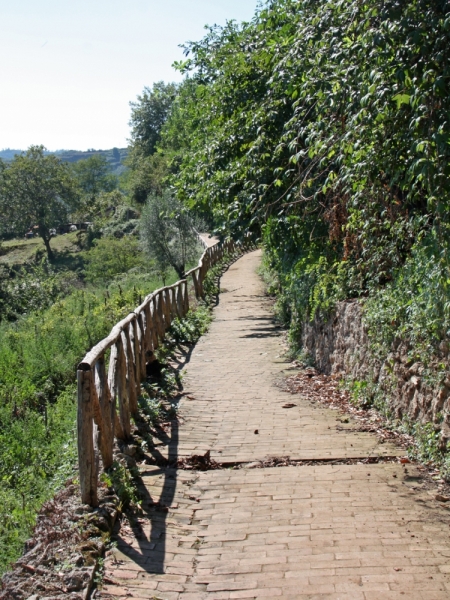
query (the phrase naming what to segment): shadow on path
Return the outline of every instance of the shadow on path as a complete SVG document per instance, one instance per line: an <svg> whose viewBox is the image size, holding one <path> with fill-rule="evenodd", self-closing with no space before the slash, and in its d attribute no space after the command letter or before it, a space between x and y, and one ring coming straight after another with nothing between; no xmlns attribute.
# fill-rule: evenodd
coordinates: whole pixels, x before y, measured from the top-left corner
<svg viewBox="0 0 450 600"><path fill-rule="evenodd" d="M169 513L169 508L173 502L177 485L177 469L168 467L162 467L148 472L142 471L140 476L156 478L163 476L164 480L160 496L156 498L151 496L147 487L144 482L138 487L142 497L142 519L136 519L132 525L134 538L138 543L139 548L131 544L119 533L116 537L118 549L130 559L144 568L148 574L163 574L166 554L166 538L167 520ZM171 430L169 449L170 460L176 460L178 441L178 425L176 421ZM145 528L141 526L143 521Z"/></svg>
<svg viewBox="0 0 450 600"><path fill-rule="evenodd" d="M137 516L131 524L133 531L133 543L127 541L125 532L121 534L120 529L115 538L119 550L130 559L150 574L165 574L167 523L169 511L175 497L177 486L177 470L176 465L179 458L179 433L180 423L177 418L169 422L160 425L147 432L159 440L149 450L146 457L148 463L158 467L139 472L141 477L147 479L148 486L143 479L138 487L142 498L142 518ZM170 360L179 388L179 393L175 398L171 399L171 403L178 406L184 394L180 374L190 361L195 345L187 347L178 346L179 354ZM249 299L258 301L265 296L253 295L242 295L237 297L237 302L248 302ZM218 307L220 300L220 293L214 295L210 300L212 308ZM217 277L215 283L220 288L221 277L235 261L233 260ZM266 329L255 329L256 334L245 337L256 337L276 334L265 334ZM148 488L161 490L158 497L152 497ZM163 456L159 448L167 448L167 456ZM162 484L155 480L163 478ZM152 478L158 485L152 485ZM261 317L261 321L267 320Z"/></svg>
<svg viewBox="0 0 450 600"><path fill-rule="evenodd" d="M145 457L148 463L156 465L160 468L140 471L140 478L164 478L161 488L160 497L151 497L148 487L156 487L151 484L147 486L144 481L139 482L139 490L142 501L142 517L135 516L131 524L134 536L134 545L126 540L119 530L115 537L119 550L135 563L140 565L148 574L163 574L166 554L166 533L169 510L173 502L177 486L177 469L170 465L176 464L178 459L179 429L180 425L178 418L148 430L157 441L155 445L149 449ZM180 375L181 371L189 362L195 345L187 348L179 347L181 355L171 360L179 386L180 393L170 401L177 406L183 397ZM159 447L167 447L167 457L160 453ZM136 541L140 547L136 549Z"/></svg>

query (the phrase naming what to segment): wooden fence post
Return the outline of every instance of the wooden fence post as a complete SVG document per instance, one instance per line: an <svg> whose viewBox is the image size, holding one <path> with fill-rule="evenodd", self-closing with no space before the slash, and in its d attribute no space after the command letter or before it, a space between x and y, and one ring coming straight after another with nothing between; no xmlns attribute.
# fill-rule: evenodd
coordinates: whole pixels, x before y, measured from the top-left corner
<svg viewBox="0 0 450 600"><path fill-rule="evenodd" d="M165 289L163 295L164 293L165 312L166 326L166 330L170 327L172 320L172 312L171 293L170 289Z"/></svg>
<svg viewBox="0 0 450 600"><path fill-rule="evenodd" d="M183 303L183 282L181 281L177 287L176 290L176 308L177 314L179 319L182 319L184 316Z"/></svg>
<svg viewBox="0 0 450 600"><path fill-rule="evenodd" d="M164 311L164 307L163 305L164 301L161 293L158 293L155 299L155 301L157 304L156 310L159 336L161 341L164 339L166 328L165 329Z"/></svg>
<svg viewBox="0 0 450 600"><path fill-rule="evenodd" d="M78 410L77 423L78 445L79 475L82 502L91 506L98 506L97 483L98 472L97 471L97 461L95 455L94 437L93 416L93 407L91 399L91 388L92 384L91 371L77 370L78 399Z"/></svg>
<svg viewBox="0 0 450 600"><path fill-rule="evenodd" d="M113 429L115 437L121 440L125 440L125 434L123 430L121 422L117 414L118 385L119 381L119 371L120 367L119 360L119 347L117 342L111 348L110 358L108 372L108 385L111 396L112 408L113 418L112 416Z"/></svg>
<svg viewBox="0 0 450 600"><path fill-rule="evenodd" d="M171 289L171 297L172 315L172 319L179 317L178 310L177 296L177 292L179 284L175 284Z"/></svg>
<svg viewBox="0 0 450 600"><path fill-rule="evenodd" d="M188 283L186 279L183 285L183 312L184 312L183 316L184 316L188 313L189 309L189 302L188 287Z"/></svg>
<svg viewBox="0 0 450 600"><path fill-rule="evenodd" d="M119 405L119 417L124 439L128 440L131 432L129 400L127 386L127 362L124 345L124 340L125 342L123 332L119 337L117 344L119 357L118 362L118 374L117 389Z"/></svg>
<svg viewBox="0 0 450 600"><path fill-rule="evenodd" d="M136 415L138 410L137 399L137 391L135 373L135 365L132 346L130 336L130 325L127 325L122 332L126 363L126 384L130 415Z"/></svg>
<svg viewBox="0 0 450 600"><path fill-rule="evenodd" d="M131 352L135 384L136 406L136 413L137 411L137 399L141 394L141 385L140 387L141 379L141 356L139 340L138 329L138 321L137 316L132 322L129 327L129 331L131 346Z"/></svg>
<svg viewBox="0 0 450 600"><path fill-rule="evenodd" d="M145 306L144 311L145 322L144 327L144 334L146 345L146 350L151 350L152 352L155 348L155 339L153 322L151 312L150 300Z"/></svg>
<svg viewBox="0 0 450 600"><path fill-rule="evenodd" d="M145 354L148 349L153 349L149 347L146 336L145 325L145 311L138 313L137 320L138 343L139 361L139 381L145 380L146 376L146 356Z"/></svg>
<svg viewBox="0 0 450 600"><path fill-rule="evenodd" d="M195 294L198 299L201 295L201 290L198 279L196 270L192 272L192 277L193 281Z"/></svg>
<svg viewBox="0 0 450 600"><path fill-rule="evenodd" d="M200 297L202 297L203 299L204 294L204 290L203 285L204 277L205 273L204 272L205 266L202 262L202 264L198 273L198 279L199 285Z"/></svg>
<svg viewBox="0 0 450 600"><path fill-rule="evenodd" d="M111 395L108 386L104 355L97 360L95 367L95 388L97 395L101 413L102 423L100 431L99 444L104 469L110 468L113 462L114 420L114 412L111 400Z"/></svg>

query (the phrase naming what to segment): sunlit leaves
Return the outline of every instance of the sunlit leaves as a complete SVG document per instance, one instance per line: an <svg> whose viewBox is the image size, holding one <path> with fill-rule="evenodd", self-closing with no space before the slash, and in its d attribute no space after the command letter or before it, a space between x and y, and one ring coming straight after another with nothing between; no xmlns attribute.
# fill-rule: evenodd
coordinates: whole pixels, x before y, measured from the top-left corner
<svg viewBox="0 0 450 600"><path fill-rule="evenodd" d="M239 26L233 23L209 29L203 40L188 45L192 89L180 102L188 126L178 169L171 182L187 203L212 212L220 231L238 235L250 227L267 232L267 243L280 269L289 270L298 258L305 269L309 263L308 286L319 273L311 264L321 256L327 256L327 269L342 281L341 289L353 295L364 294L369 285L385 285L405 261L422 227L431 228L448 219L450 187L450 89L449 3L420 0L402 3L376 0L274 0L260 8L252 22ZM442 237L443 227L436 229Z"/></svg>

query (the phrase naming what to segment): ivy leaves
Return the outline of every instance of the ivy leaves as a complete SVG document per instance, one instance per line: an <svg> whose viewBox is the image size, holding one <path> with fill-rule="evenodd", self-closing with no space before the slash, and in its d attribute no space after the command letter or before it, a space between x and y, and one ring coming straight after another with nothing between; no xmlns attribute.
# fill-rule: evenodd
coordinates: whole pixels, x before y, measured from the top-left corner
<svg viewBox="0 0 450 600"><path fill-rule="evenodd" d="M273 0L260 7L251 23L210 28L204 39L186 46L187 61L179 68L189 74L188 85L176 101L183 118L184 141L172 182L179 196L190 205L212 213L219 231L237 236L249 229L264 235L270 259L280 273L285 288L292 287L298 305L313 307L328 306L330 298L364 295L384 287L397 278L428 232L436 239L443 262L433 284L442 307L447 288L450 179L450 6L446 1L418 0L400 3L395 0ZM175 122L169 119L163 130L163 145L169 146ZM299 289L308 302L299 301Z"/></svg>

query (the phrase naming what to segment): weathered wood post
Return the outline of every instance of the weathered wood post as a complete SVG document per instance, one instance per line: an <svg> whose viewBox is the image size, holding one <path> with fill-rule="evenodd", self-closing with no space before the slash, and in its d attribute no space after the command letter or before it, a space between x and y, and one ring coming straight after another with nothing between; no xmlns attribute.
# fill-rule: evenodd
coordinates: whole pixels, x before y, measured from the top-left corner
<svg viewBox="0 0 450 600"><path fill-rule="evenodd" d="M196 298L203 297L203 282L209 269L223 256L226 250L230 252L242 247L230 239L222 244L206 248L196 267L190 270L184 279L171 286L162 288L149 295L136 310L114 326L109 336L100 342L88 353L80 364L77 373L78 397L78 414L77 419L79 470L82 501L92 506L98 506L98 492L99 457L101 453L104 470L112 466L114 437L127 442L131 434L130 412L136 415L138 408L137 399L140 393L140 383L146 376L146 350L156 349L164 338L167 329L175 317L183 318L189 312L189 297L188 276L192 276ZM110 349L108 370L106 366L106 353Z"/></svg>
<svg viewBox="0 0 450 600"><path fill-rule="evenodd" d="M165 325L164 312L164 300L162 295L159 291L155 298L157 314L158 333L161 341L164 339L166 329Z"/></svg>
<svg viewBox="0 0 450 600"><path fill-rule="evenodd" d="M136 415L138 410L137 399L136 385L135 370L135 366L133 352L130 335L130 326L129 324L122 330L122 338L126 361L126 384L129 407L130 414Z"/></svg>
<svg viewBox="0 0 450 600"><path fill-rule="evenodd" d="M94 371L95 375L95 389L99 404L101 416L101 425L99 424L100 431L99 436L99 446L101 453L104 470L110 468L113 462L113 450L114 432L113 427L115 410L111 401L111 395L108 386L104 356L101 356L96 362Z"/></svg>
<svg viewBox="0 0 450 600"><path fill-rule="evenodd" d="M194 287L195 294L197 298L200 298L201 296L201 290L196 270L193 270L192 272L192 276Z"/></svg>
<svg viewBox="0 0 450 600"><path fill-rule="evenodd" d="M184 317L183 302L183 281L180 281L177 287L176 288L176 310L178 318L181 319Z"/></svg>
<svg viewBox="0 0 450 600"><path fill-rule="evenodd" d="M188 283L186 279L183 284L183 316L184 316L188 313L189 309L189 304L188 287Z"/></svg>
<svg viewBox="0 0 450 600"><path fill-rule="evenodd" d="M127 386L127 361L125 351L126 345L126 338L121 334L117 342L118 356L119 354L118 365L118 372L117 391L119 407L119 416L121 427L123 432L124 440L128 440L131 434L130 411L129 400Z"/></svg>
<svg viewBox="0 0 450 600"><path fill-rule="evenodd" d="M144 328L145 350L154 350L154 344L153 325L151 313L150 300L145 304L144 311ZM145 364L145 357L144 362Z"/></svg>
<svg viewBox="0 0 450 600"><path fill-rule="evenodd" d="M136 413L137 411L137 399L141 394L141 365L140 367L141 357L140 348L138 336L138 328L137 317L129 324L129 330L132 362L133 366L133 370L135 386L136 404Z"/></svg>
<svg viewBox="0 0 450 600"><path fill-rule="evenodd" d="M137 316L137 331L138 335L137 338L138 346L137 350L139 353L139 366L138 370L139 374L139 381L145 380L146 376L146 358L145 354L148 349L152 349L148 343L147 340L145 328L146 328L146 324L145 311L140 311Z"/></svg>
<svg viewBox="0 0 450 600"><path fill-rule="evenodd" d="M125 434L119 417L117 413L118 394L119 372L120 367L119 360L119 352L118 343L116 342L111 348L108 375L108 385L111 395L112 411L114 416L113 419L113 426L114 434L117 439L124 440L125 438Z"/></svg>
<svg viewBox="0 0 450 600"><path fill-rule="evenodd" d="M94 439L93 404L91 400L91 395L92 379L90 370L77 370L78 399L77 430L79 472L79 476L82 502L91 506L98 506L97 483L98 474L95 454Z"/></svg>
<svg viewBox="0 0 450 600"><path fill-rule="evenodd" d="M177 292L179 285L178 281L171 289L171 298L172 316L172 320L180 316L178 313Z"/></svg>
<svg viewBox="0 0 450 600"><path fill-rule="evenodd" d="M166 288L163 293L164 297L165 313L166 326L166 330L169 328L172 322L172 311L171 292L170 288Z"/></svg>
<svg viewBox="0 0 450 600"><path fill-rule="evenodd" d="M203 261L198 272L199 295L199 297L203 298L204 294L203 282L204 278L204 266Z"/></svg>

